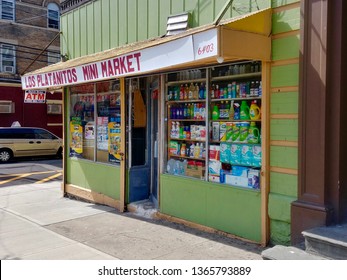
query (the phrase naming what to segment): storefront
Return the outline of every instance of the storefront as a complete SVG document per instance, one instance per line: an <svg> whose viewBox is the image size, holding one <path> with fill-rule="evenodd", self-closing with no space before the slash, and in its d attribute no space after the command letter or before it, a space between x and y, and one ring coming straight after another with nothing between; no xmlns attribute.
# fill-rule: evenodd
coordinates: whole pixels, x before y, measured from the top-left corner
<svg viewBox="0 0 347 280"><path fill-rule="evenodd" d="M160 212L159 216L173 217L219 231L225 232L263 244L267 244L269 236L267 211L269 183L269 95L271 48L271 9L265 9L245 16L224 21L217 25L209 25L191 29L181 34L133 44L56 64L22 76L22 89L37 89L57 87L65 87L64 137L65 141L64 176L63 192L96 202L112 206L124 211L129 203L149 198L154 202Z"/></svg>

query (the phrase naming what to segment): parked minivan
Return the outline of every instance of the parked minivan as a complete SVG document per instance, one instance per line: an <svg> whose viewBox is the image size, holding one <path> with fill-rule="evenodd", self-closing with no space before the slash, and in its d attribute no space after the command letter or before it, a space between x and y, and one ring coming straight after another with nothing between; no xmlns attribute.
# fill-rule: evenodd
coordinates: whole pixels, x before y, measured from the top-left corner
<svg viewBox="0 0 347 280"><path fill-rule="evenodd" d="M56 155L61 157L62 153L62 139L58 137L52 133L46 130L41 128L29 127L2 127L0 130L0 162L7 162L14 157L31 156Z"/></svg>

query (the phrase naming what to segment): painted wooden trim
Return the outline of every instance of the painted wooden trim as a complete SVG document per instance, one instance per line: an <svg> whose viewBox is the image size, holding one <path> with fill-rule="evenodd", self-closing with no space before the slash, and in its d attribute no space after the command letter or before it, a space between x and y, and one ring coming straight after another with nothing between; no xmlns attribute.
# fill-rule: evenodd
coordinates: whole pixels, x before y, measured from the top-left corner
<svg viewBox="0 0 347 280"><path fill-rule="evenodd" d="M229 233L206 226L189 221L179 218L158 212L157 212L155 216L155 218L164 220L175 223L182 224L188 227L192 228L205 232L213 234L216 234L230 238L239 240L254 244L258 244L257 242L243 238L240 237ZM260 244L264 247L267 245Z"/></svg>
<svg viewBox="0 0 347 280"><path fill-rule="evenodd" d="M105 195L100 193L95 192L91 190L82 188L78 186L71 184L65 184L65 192L70 195L73 196L81 198L87 201L100 204L109 206L113 208L117 208L120 212L123 207L122 208L122 203L118 200L116 200Z"/></svg>
<svg viewBox="0 0 347 280"><path fill-rule="evenodd" d="M126 103L125 101L126 97L125 82L125 78L120 78L121 103L121 150L124 154L123 158L120 162L120 203L119 208L118 208L120 212L124 212L125 210L125 196L126 190L125 192L126 186L126 154L127 156L126 149Z"/></svg>
<svg viewBox="0 0 347 280"><path fill-rule="evenodd" d="M293 147L298 147L298 142L296 141L288 141L272 140L274 141L270 141L270 145L272 146L276 146Z"/></svg>
<svg viewBox="0 0 347 280"><path fill-rule="evenodd" d="M282 39L285 38L289 37L296 36L300 35L300 30L298 30L300 29L296 30L280 33L272 35L272 40Z"/></svg>
<svg viewBox="0 0 347 280"><path fill-rule="evenodd" d="M299 91L299 87L297 86L290 86L286 87L272 87L271 89L271 93L275 93L276 95L276 93L289 92L297 92Z"/></svg>
<svg viewBox="0 0 347 280"><path fill-rule="evenodd" d="M298 119L298 114L272 114L271 117L271 119Z"/></svg>
<svg viewBox="0 0 347 280"><path fill-rule="evenodd" d="M274 172L286 174L293 175L298 175L298 170L296 169L285 168L277 167L270 167L270 172Z"/></svg>
<svg viewBox="0 0 347 280"><path fill-rule="evenodd" d="M279 13L289 10L297 8L300 8L300 1L298 1L298 2L285 5L278 7L273 9L273 13Z"/></svg>
<svg viewBox="0 0 347 280"><path fill-rule="evenodd" d="M274 67L277 66L281 66L293 64L299 64L299 58L292 58L294 59L290 59L282 60L272 61L272 64L270 64Z"/></svg>
<svg viewBox="0 0 347 280"><path fill-rule="evenodd" d="M261 242L262 246L266 246L268 244L270 237L270 225L268 213L268 201L270 189L269 183L269 179L270 175L269 168L270 148L268 140L270 137L270 92L271 70L271 62L262 62L262 76L263 92L264 92L262 100L262 113L264 117L262 124L262 155L261 185L262 186L261 193Z"/></svg>
<svg viewBox="0 0 347 280"><path fill-rule="evenodd" d="M65 107L66 103L65 98L67 98L67 96L71 96L69 94L69 88L63 87L62 90L62 115L63 129L62 133L63 141L63 151L62 156L63 154L62 161L62 180L61 189L63 193L66 193L66 189L65 187L67 182L66 175L66 160L67 162L66 153L66 147L69 145L66 145L67 141L69 141L69 140L66 136L66 128L68 127L66 124L66 122L68 118L65 113L66 113Z"/></svg>
<svg viewBox="0 0 347 280"><path fill-rule="evenodd" d="M47 123L47 126L63 126L63 123Z"/></svg>

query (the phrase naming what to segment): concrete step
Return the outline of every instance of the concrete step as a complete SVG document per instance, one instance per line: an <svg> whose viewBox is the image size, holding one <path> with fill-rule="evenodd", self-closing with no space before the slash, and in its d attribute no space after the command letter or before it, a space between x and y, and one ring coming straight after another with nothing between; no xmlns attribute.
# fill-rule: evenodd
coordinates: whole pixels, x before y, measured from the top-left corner
<svg viewBox="0 0 347 280"><path fill-rule="evenodd" d="M127 205L127 210L138 216L145 218L151 218L149 219L155 218L157 211L157 209L154 204L151 200L147 199L148 200L144 200L131 203Z"/></svg>
<svg viewBox="0 0 347 280"><path fill-rule="evenodd" d="M290 246L277 245L275 246L267 249L262 252L261 255L264 260L323 260L327 258L311 254L299 248Z"/></svg>
<svg viewBox="0 0 347 280"><path fill-rule="evenodd" d="M320 255L327 258L331 259L342 260L347 260L347 224L343 225L340 225L328 227L323 227L315 228L307 230L302 233L305 238L305 242L306 252L311 254Z"/></svg>

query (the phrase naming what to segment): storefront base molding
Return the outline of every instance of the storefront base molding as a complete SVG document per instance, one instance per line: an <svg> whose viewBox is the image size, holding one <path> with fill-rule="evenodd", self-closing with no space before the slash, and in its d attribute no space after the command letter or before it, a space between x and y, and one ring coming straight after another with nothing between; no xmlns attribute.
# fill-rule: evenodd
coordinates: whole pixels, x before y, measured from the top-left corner
<svg viewBox="0 0 347 280"><path fill-rule="evenodd" d="M88 189L82 188L78 186L70 184L65 184L64 193L70 196L78 197L78 198L94 203L96 203L108 206L115 208L120 211L120 205L121 205L120 201L109 197L103 194L99 193L93 191Z"/></svg>
<svg viewBox="0 0 347 280"><path fill-rule="evenodd" d="M216 234L230 238L254 244L262 245L258 242L255 242L255 241L240 237L240 236L235 235L213 228L199 224L179 218L162 213L158 211L155 215L155 219L160 219L175 223L181 224L187 226L187 227L195 229L208 233Z"/></svg>

